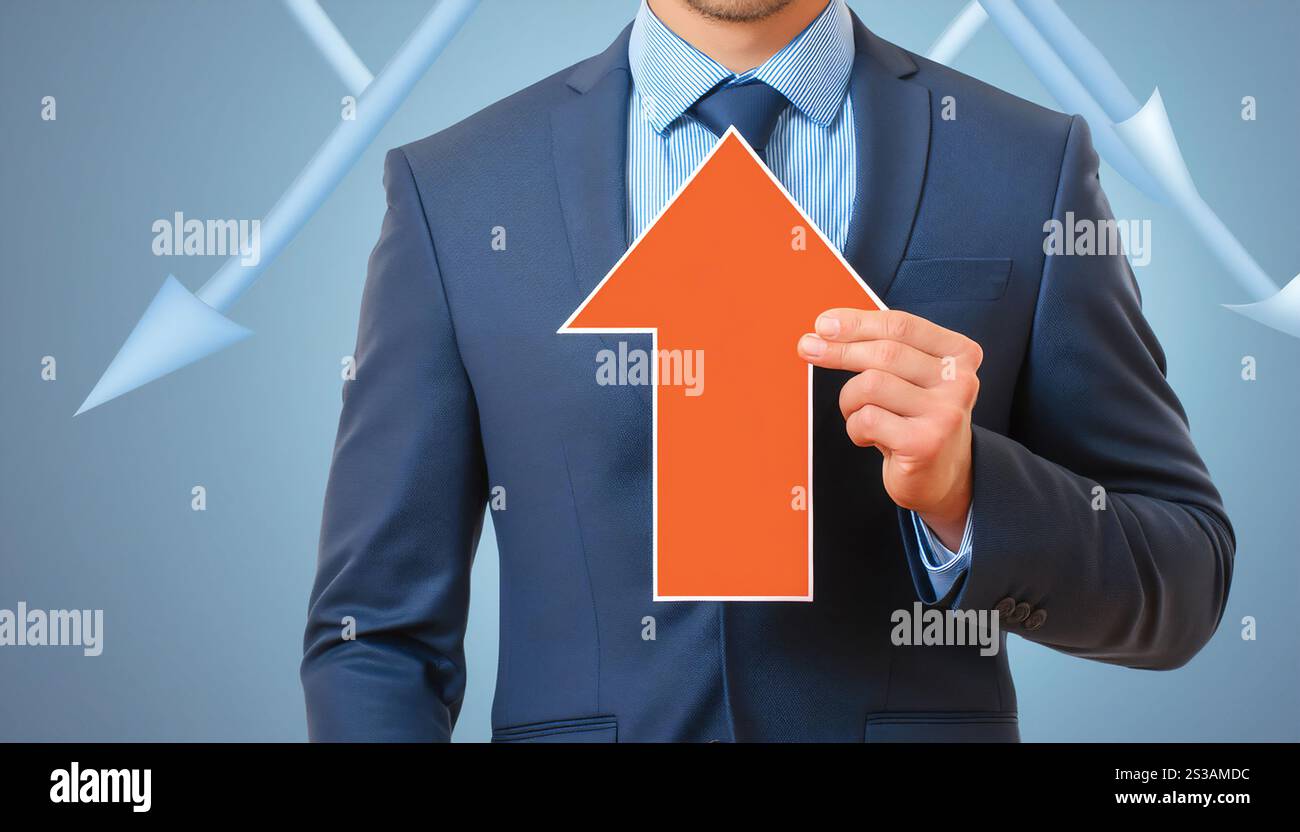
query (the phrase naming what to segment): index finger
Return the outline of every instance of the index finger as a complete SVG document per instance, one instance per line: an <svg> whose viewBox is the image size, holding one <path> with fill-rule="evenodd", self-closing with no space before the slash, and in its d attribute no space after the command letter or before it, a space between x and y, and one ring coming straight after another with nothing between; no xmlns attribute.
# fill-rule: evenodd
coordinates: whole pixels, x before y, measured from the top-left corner
<svg viewBox="0 0 1300 832"><path fill-rule="evenodd" d="M946 329L918 316L899 310L867 310L847 308L834 308L821 313L816 322L816 333L826 340L842 342L876 340L892 340L899 341L934 356L944 356L964 354L973 342L959 333Z"/></svg>

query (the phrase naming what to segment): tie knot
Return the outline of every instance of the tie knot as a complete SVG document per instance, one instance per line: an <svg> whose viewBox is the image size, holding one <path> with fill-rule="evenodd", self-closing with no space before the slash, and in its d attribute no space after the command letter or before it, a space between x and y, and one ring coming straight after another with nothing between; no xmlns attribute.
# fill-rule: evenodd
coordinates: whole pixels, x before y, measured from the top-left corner
<svg viewBox="0 0 1300 832"><path fill-rule="evenodd" d="M759 155L763 156L778 118L789 102L781 92L759 80L739 85L719 86L697 100L689 112L720 138L730 126L734 126Z"/></svg>

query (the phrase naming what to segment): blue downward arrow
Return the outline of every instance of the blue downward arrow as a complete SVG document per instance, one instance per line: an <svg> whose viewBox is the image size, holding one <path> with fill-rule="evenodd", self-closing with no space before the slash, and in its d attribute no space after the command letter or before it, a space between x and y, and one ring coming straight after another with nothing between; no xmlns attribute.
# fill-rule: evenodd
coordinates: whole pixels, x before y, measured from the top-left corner
<svg viewBox="0 0 1300 832"><path fill-rule="evenodd" d="M193 295L170 274L116 356L74 416L82 413L251 336L251 331L228 319L224 314L257 280L262 273L295 236L343 178L475 8L479 0L440 0L360 97L355 120L340 123L261 223L261 253L255 265L243 265L241 253L235 254Z"/></svg>

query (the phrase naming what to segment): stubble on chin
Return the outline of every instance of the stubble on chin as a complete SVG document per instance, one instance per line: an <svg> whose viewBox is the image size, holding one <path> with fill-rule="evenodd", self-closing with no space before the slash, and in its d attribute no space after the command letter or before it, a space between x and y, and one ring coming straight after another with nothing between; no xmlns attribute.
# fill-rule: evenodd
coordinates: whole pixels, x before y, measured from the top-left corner
<svg viewBox="0 0 1300 832"><path fill-rule="evenodd" d="M779 12L791 4L794 0L685 0L686 5L703 16L718 21L737 23L750 23L763 20Z"/></svg>

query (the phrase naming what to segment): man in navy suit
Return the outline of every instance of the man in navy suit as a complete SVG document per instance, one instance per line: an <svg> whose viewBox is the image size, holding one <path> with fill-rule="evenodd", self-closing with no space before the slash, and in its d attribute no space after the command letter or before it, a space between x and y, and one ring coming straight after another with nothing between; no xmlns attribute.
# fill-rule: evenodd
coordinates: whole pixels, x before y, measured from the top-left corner
<svg viewBox="0 0 1300 832"><path fill-rule="evenodd" d="M313 740L448 740L464 694L469 573L490 493L505 494L506 508L492 513L500 551L500 645L492 732L498 741L1017 740L1016 695L1004 650L894 643L892 621L919 601L941 610L993 611L1005 631L1074 655L1138 668L1171 669L1186 663L1213 634L1226 603L1235 543L1227 516L1194 446L1123 251L1048 255L1043 232L1052 219L1105 225L1111 218L1086 124L1008 95L875 37L839 0L649 0L609 48L435 135L388 153L385 175L389 209L369 269L359 329L356 379L346 383L301 670ZM815 600L811 603L652 602L651 584L651 413L645 389L598 385L594 359L601 340L555 334L727 128L734 125L891 311L827 310L792 349L814 366ZM627 336L629 348L650 349L649 335Z"/></svg>

